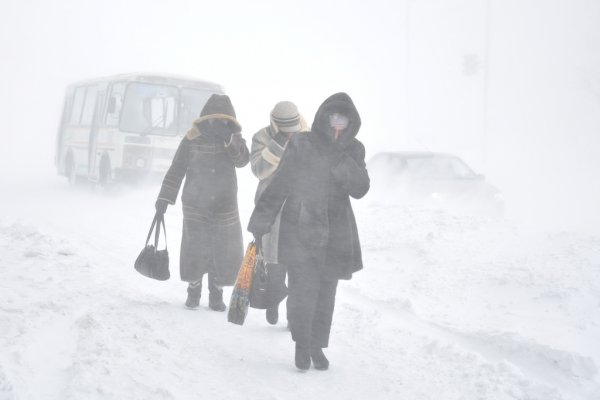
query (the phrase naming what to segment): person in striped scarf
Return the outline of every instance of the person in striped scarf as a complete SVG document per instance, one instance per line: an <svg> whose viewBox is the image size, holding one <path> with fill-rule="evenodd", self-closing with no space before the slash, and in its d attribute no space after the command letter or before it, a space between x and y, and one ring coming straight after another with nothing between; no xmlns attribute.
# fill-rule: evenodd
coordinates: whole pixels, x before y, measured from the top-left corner
<svg viewBox="0 0 600 400"><path fill-rule="evenodd" d="M260 181L257 188L255 200L259 198L272 180L277 170L290 138L296 134L309 129L295 104L289 101L280 101L274 107L270 114L270 124L260 130L253 136L250 159L252 172ZM273 305L266 310L266 320L274 326L278 321L278 312L279 304L287 295L287 288L285 283L287 266L278 262L278 251L280 216L278 216L270 232L262 238L262 249L269 276L269 296Z"/></svg>

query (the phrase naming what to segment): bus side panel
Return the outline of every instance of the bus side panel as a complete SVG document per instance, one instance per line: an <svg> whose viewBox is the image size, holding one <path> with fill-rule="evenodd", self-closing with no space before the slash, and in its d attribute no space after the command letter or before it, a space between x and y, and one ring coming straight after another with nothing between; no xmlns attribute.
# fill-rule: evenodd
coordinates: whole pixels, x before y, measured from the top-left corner
<svg viewBox="0 0 600 400"><path fill-rule="evenodd" d="M55 166L59 175L64 175L65 171L65 167L64 163L66 151L65 140L66 129L68 121L70 117L73 100L73 90L69 87L66 92L63 106L63 110L58 131L57 130L55 153L55 159L54 157Z"/></svg>
<svg viewBox="0 0 600 400"><path fill-rule="evenodd" d="M71 126L66 129L65 139L64 143L65 143L66 152L64 157L64 161L70 154L73 158L75 169L76 176L87 176L88 164L88 152L89 128L80 126Z"/></svg>

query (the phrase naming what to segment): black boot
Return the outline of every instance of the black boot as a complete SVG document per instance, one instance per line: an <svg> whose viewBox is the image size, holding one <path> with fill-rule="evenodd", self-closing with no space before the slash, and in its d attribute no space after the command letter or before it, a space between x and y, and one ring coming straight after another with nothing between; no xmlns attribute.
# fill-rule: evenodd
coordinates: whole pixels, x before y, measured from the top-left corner
<svg viewBox="0 0 600 400"><path fill-rule="evenodd" d="M329 366L329 362L327 358L325 356L322 349L318 347L314 348L311 347L310 353L314 367L318 370L327 370Z"/></svg>
<svg viewBox="0 0 600 400"><path fill-rule="evenodd" d="M295 364L298 369L302 371L307 371L310 367L311 361L310 354L310 350L309 346L303 346L296 342L295 353Z"/></svg>
<svg viewBox="0 0 600 400"><path fill-rule="evenodd" d="M274 325L278 322L278 306L274 306L276 307L268 308L266 311L266 320L267 320L269 324Z"/></svg>
<svg viewBox="0 0 600 400"><path fill-rule="evenodd" d="M199 303L201 295L201 285L194 287L190 286L189 285L187 289L188 295L187 299L185 303L186 307L190 308L191 309L195 309L199 307Z"/></svg>
<svg viewBox="0 0 600 400"><path fill-rule="evenodd" d="M209 308L215 311L217 311L222 312L226 310L226 306L224 302L223 301L223 291L215 288L210 291L209 296Z"/></svg>

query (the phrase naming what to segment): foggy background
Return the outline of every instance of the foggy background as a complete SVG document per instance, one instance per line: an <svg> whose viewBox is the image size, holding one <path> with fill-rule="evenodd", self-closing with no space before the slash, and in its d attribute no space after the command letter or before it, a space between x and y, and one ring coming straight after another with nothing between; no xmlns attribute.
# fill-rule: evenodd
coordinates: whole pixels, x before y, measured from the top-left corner
<svg viewBox="0 0 600 400"><path fill-rule="evenodd" d="M345 90L353 98L364 122L358 138L366 145L367 158L383 150L430 150L456 153L504 193L509 216L533 228L599 232L600 165L600 0L520 0L268 1L222 1L218 2L145 0L121 1L0 1L0 108L1 112L0 179L4 196L56 179L54 147L66 85L80 80L130 72L157 72L195 77L221 83L232 99L246 140L267 123L269 112L278 100L294 100L310 123L319 104L332 93Z"/></svg>

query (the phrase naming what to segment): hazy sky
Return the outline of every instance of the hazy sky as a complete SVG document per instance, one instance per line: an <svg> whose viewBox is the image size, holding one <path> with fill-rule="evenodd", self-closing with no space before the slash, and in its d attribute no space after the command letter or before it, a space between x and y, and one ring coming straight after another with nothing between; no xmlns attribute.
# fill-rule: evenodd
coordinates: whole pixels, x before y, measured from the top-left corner
<svg viewBox="0 0 600 400"><path fill-rule="evenodd" d="M174 0L32 1L0 1L0 104L5 127L0 135L11 143L0 151L0 180L17 174L37 174L37 170L53 170L53 147L66 84L74 81L125 72L161 72L193 76L221 83L231 96L247 138L267 123L269 111L278 100L294 100L310 122L319 103L335 91L346 91L353 97L364 122L359 138L366 142L368 157L381 150L429 150L456 152L510 195L522 194L531 201L550 204L540 217L562 214L564 219L579 222L600 221L595 205L600 201L599 189L592 182L600 177L600 8L600 0L533 0L257 1L225 1L213 2Z"/></svg>

